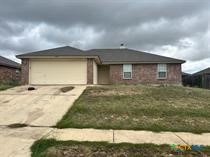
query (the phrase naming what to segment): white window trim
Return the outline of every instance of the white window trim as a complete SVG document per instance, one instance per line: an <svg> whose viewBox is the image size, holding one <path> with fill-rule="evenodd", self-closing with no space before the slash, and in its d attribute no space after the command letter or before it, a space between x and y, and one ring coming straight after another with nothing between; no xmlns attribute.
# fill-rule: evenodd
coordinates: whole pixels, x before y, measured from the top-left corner
<svg viewBox="0 0 210 157"><path fill-rule="evenodd" d="M162 64L166 66L166 71L159 71L159 67L158 69L159 65L163 65L161 64L157 64L157 79L162 80L167 79L168 69L167 68L167 64ZM159 77L159 72L166 72L166 76L164 77Z"/></svg>
<svg viewBox="0 0 210 157"><path fill-rule="evenodd" d="M132 64L123 64L123 79L126 80L131 80L132 78L133 71L132 73L133 70L133 68ZM130 65L131 67L131 71L124 71L124 66L126 65ZM125 78L124 73L126 72L130 72L131 73L131 77L129 78Z"/></svg>

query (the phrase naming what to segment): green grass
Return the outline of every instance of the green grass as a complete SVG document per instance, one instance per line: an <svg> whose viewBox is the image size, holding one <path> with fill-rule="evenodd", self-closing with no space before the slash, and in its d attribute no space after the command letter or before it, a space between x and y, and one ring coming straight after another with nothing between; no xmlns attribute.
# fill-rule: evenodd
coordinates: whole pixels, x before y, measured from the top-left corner
<svg viewBox="0 0 210 157"><path fill-rule="evenodd" d="M52 139L46 140L42 139L40 140L35 142L31 148L32 153L32 157L62 157L66 156L71 157L82 157L80 156L89 157L143 157L154 157L152 156L161 157L166 157L170 155L171 157L180 156L180 155L184 156L199 157L203 157L204 154L210 155L210 147L205 146L203 151L197 152L199 151L193 151L175 152L169 145L165 145L143 144L130 144L126 143L116 144L111 144L104 142L87 142L65 141L57 141Z"/></svg>
<svg viewBox="0 0 210 157"><path fill-rule="evenodd" d="M183 87L179 86L155 86L133 85L111 85L113 86L88 87L80 97L74 104L72 108L66 113L61 121L57 123L57 128L86 128L109 129L120 129L143 130L159 131L192 132L197 133L210 132L210 91L204 89Z"/></svg>
<svg viewBox="0 0 210 157"><path fill-rule="evenodd" d="M8 82L3 81L5 82L0 82L0 92L1 90L5 90L11 88L12 88L19 85L19 82L17 81L6 81Z"/></svg>

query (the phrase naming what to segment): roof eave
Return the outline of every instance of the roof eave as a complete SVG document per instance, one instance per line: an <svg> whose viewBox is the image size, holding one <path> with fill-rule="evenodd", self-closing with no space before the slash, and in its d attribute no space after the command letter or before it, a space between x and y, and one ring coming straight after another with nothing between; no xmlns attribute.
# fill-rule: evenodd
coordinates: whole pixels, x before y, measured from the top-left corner
<svg viewBox="0 0 210 157"><path fill-rule="evenodd" d="M47 56L49 55L44 56L42 55L31 56L33 55L17 55L16 57L20 59L40 59L45 58L43 59L50 58L57 58L61 59L68 58L81 58L79 59L86 58L91 58L95 59L97 63L101 64L101 61L99 56L95 55L68 55L64 56L56 55L52 56L54 55Z"/></svg>
<svg viewBox="0 0 210 157"><path fill-rule="evenodd" d="M2 66L11 68L20 69L21 69L21 68L20 64L19 66L15 66L7 64L0 64Z"/></svg>
<svg viewBox="0 0 210 157"><path fill-rule="evenodd" d="M147 62L139 61L103 61L102 64L108 64L106 65L111 64L162 64L160 63L165 64L182 64L186 62L184 61L176 61L172 62L162 61L151 61Z"/></svg>

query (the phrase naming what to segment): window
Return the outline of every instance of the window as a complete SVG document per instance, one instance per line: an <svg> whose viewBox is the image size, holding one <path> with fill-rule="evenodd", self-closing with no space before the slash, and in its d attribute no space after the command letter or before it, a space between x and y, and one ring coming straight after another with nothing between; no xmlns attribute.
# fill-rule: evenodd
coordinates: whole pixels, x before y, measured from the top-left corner
<svg viewBox="0 0 210 157"><path fill-rule="evenodd" d="M123 79L132 79L132 65L130 64L124 64L123 67Z"/></svg>
<svg viewBox="0 0 210 157"><path fill-rule="evenodd" d="M165 64L158 64L158 79L166 79L167 77L167 65Z"/></svg>
<svg viewBox="0 0 210 157"><path fill-rule="evenodd" d="M19 75L20 74L20 70L16 70L16 75Z"/></svg>

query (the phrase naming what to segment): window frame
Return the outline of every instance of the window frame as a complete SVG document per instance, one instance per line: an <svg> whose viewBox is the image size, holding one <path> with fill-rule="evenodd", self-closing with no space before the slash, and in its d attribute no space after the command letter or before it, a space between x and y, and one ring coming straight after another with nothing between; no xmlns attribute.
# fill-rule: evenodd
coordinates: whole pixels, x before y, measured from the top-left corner
<svg viewBox="0 0 210 157"><path fill-rule="evenodd" d="M133 72L133 68L132 64L123 64L123 79L126 80L131 80L132 78ZM131 77L129 78L125 77L125 73L130 73L131 75ZM130 66L130 71L128 70L126 70L125 66Z"/></svg>
<svg viewBox="0 0 210 157"><path fill-rule="evenodd" d="M162 64L157 64L157 79L164 80L162 79L167 79L167 75L168 71L167 68L167 64L160 63ZM165 77L160 77L159 73L161 72L165 72ZM164 71L163 69L162 71L160 67L161 66L164 65L165 67Z"/></svg>

